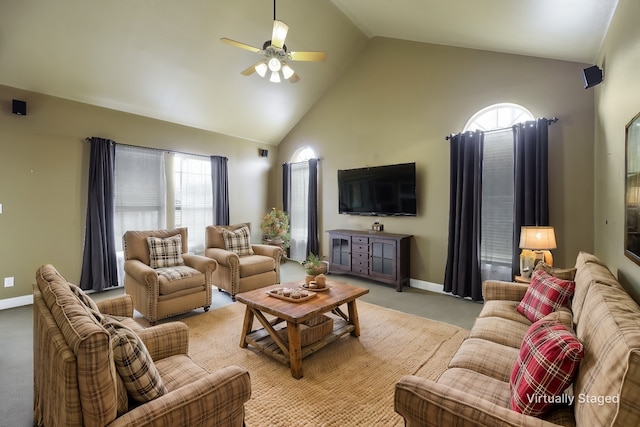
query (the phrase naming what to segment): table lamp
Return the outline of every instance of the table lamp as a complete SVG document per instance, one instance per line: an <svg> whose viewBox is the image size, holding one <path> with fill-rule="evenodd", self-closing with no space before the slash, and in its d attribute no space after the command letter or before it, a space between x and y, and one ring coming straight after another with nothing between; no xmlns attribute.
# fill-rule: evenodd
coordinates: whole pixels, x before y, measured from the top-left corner
<svg viewBox="0 0 640 427"><path fill-rule="evenodd" d="M553 264L553 259L550 250L556 248L556 242L554 228L550 226L521 226L521 232L519 246L522 249L528 249L533 251L536 257L535 259L534 266L539 262L543 261L551 267Z"/></svg>

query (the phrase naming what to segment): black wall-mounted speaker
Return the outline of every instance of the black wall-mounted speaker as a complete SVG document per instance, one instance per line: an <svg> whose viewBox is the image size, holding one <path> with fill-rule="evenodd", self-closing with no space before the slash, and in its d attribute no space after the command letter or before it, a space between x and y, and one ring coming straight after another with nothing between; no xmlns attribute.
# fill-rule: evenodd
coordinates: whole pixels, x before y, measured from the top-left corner
<svg viewBox="0 0 640 427"><path fill-rule="evenodd" d="M12 102L12 112L13 114L26 116L27 112L27 106L26 101L16 100L14 99Z"/></svg>
<svg viewBox="0 0 640 427"><path fill-rule="evenodd" d="M259 153L261 157L268 157L268 150L264 149L259 149Z"/></svg>
<svg viewBox="0 0 640 427"><path fill-rule="evenodd" d="M603 74L602 70L596 65L583 69L582 73L583 75L584 88L586 89L595 86L603 81Z"/></svg>

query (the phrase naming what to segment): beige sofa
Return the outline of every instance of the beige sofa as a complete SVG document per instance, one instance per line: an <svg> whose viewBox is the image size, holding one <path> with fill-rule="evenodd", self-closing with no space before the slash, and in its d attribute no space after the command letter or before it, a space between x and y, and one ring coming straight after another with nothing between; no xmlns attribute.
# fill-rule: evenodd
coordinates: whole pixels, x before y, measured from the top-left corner
<svg viewBox="0 0 640 427"><path fill-rule="evenodd" d="M515 309L527 290L527 284L488 281L483 284L484 306L471 331L450 362L447 370L435 381L411 375L403 377L395 386L395 410L404 417L406 426L549 426L553 425L574 426L640 426L640 309L601 261L593 255L581 252L576 261L575 290L570 306L577 337L584 346L584 357L581 361L571 389L575 400L572 405L559 405L541 419L519 413L510 409L510 394L509 379L524 335L531 323Z"/></svg>
<svg viewBox="0 0 640 427"><path fill-rule="evenodd" d="M111 314L141 338L166 389L164 394L146 403L140 403L132 399L115 367L113 344L114 340L88 307L86 295L70 284L49 264L38 268L34 288L33 323L34 425L43 426L213 426L242 426L244 421L244 403L249 400L251 389L249 374L244 368L232 365L211 374L191 360L187 353L189 341L188 328L183 322L172 322L144 329L134 321L132 298L128 295L97 303L98 315Z"/></svg>

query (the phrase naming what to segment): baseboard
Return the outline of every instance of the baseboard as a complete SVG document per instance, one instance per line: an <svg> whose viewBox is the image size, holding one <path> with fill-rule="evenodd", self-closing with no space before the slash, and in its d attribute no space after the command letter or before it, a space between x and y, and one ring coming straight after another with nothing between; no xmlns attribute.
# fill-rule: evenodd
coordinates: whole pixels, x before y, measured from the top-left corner
<svg viewBox="0 0 640 427"><path fill-rule="evenodd" d="M0 300L0 310L9 309L33 304L33 295L25 295L19 297L9 298Z"/></svg>
<svg viewBox="0 0 640 427"><path fill-rule="evenodd" d="M443 291L443 285L441 284L414 279L410 279L409 286L419 289L437 293L449 295Z"/></svg>

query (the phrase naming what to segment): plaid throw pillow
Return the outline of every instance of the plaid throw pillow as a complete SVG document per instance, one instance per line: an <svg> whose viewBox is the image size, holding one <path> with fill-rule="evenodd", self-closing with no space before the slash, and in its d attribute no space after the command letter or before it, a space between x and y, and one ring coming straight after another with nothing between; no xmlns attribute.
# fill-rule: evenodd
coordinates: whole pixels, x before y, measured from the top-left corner
<svg viewBox="0 0 640 427"><path fill-rule="evenodd" d="M240 256L247 255L254 255L250 242L250 232L248 226L244 226L232 231L224 229L223 232L223 237L226 250L234 252Z"/></svg>
<svg viewBox="0 0 640 427"><path fill-rule="evenodd" d="M556 278L540 270L536 270L533 274L531 282L523 298L517 307L517 311L527 317L531 322L535 322L564 305L568 304L575 287L575 282Z"/></svg>
<svg viewBox="0 0 640 427"><path fill-rule="evenodd" d="M118 321L102 315L100 321L110 334L116 371L123 382L126 390L130 397L139 402L147 402L165 394L167 390L151 357L145 345L135 333Z"/></svg>
<svg viewBox="0 0 640 427"><path fill-rule="evenodd" d="M510 388L511 392L510 403L512 410L526 415L539 416L552 408L563 391L572 383L580 362L584 355L584 348L572 330L557 320L544 319L533 324L526 333L516 363L513 368L510 378Z"/></svg>
<svg viewBox="0 0 640 427"><path fill-rule="evenodd" d="M154 268L172 267L185 264L182 255L182 244L181 235L178 234L167 238L147 237L150 256L150 267L156 269Z"/></svg>
<svg viewBox="0 0 640 427"><path fill-rule="evenodd" d="M97 304L79 287L75 284L69 283L70 289L75 296L87 307L92 310L99 311Z"/></svg>

